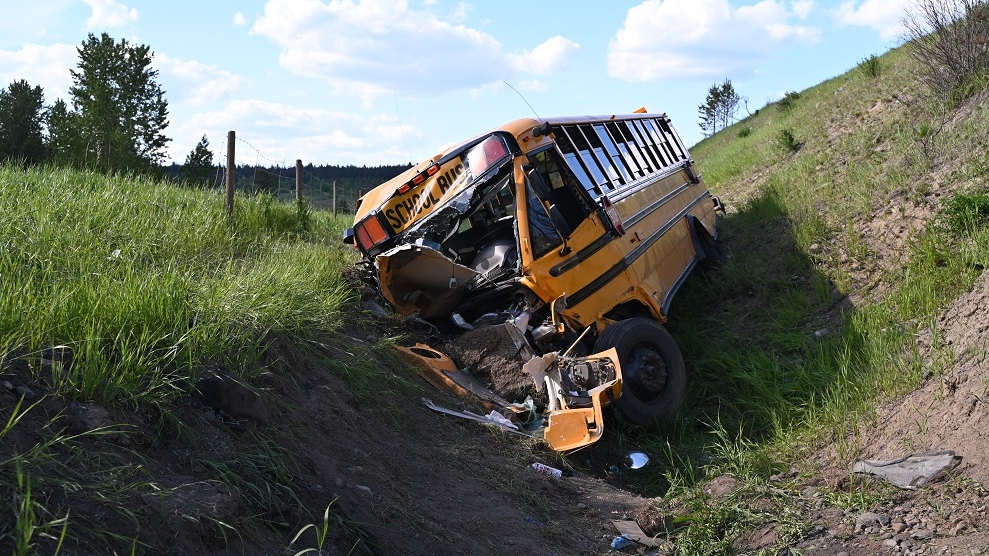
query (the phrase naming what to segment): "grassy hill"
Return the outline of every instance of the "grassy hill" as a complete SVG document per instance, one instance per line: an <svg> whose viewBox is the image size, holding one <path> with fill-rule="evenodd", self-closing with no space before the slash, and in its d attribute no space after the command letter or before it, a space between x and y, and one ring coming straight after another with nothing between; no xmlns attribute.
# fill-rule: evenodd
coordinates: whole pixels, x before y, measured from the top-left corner
<svg viewBox="0 0 989 556"><path fill-rule="evenodd" d="M830 508L843 517L896 499L883 485L851 480L821 485L819 454L828 449L842 466L863 454L862 435L880 406L951 370L950 349L937 340L938 318L954 299L971 288L989 260L989 121L984 92L945 110L926 98L907 54L901 49L763 108L691 149L707 183L729 207L720 240L729 257L724 266L689 281L673 303L669 326L684 352L690 378L686 407L678 421L659 431L612 425L602 445L563 459L538 446L464 425L449 425L417 406L420 396L440 397L392 359L386 347L404 332L396 320L375 321L361 310L358 285L347 277L354 253L339 243L345 219L266 197L238 197L230 219L219 195L135 178L46 169L0 168L0 342L4 386L0 391L0 549L17 554L188 553L293 554L307 547L324 553L499 554L511 546L548 554L606 553L611 516L582 497L600 485L617 484L640 495L641 516L680 517L666 533L658 517L650 527L678 554L721 554L800 547L820 532L816 516ZM263 420L213 413L194 393L201 378L219 367L242 377L265 404ZM524 473L533 457L578 470L587 482L536 483ZM648 451L654 461L639 473L614 475L603 463L630 446ZM711 501L711 479L728 476L736 485L728 499ZM815 515L799 497L810 480L823 494Z"/></svg>

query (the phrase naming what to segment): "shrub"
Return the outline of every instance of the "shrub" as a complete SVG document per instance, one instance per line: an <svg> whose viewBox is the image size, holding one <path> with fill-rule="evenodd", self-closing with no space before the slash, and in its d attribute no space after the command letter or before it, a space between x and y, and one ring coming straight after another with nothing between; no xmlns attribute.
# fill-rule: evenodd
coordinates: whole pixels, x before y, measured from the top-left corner
<svg viewBox="0 0 989 556"><path fill-rule="evenodd" d="M744 138L750 136L752 131L750 127L743 127L738 131L737 136L740 138Z"/></svg>
<svg viewBox="0 0 989 556"><path fill-rule="evenodd" d="M802 147L803 143L797 140L791 129L782 129L777 137L777 145L783 150L787 152L796 152Z"/></svg>
<svg viewBox="0 0 989 556"><path fill-rule="evenodd" d="M910 55L916 61L920 78L938 99L950 105L954 105L989 85L989 81L985 77L989 71L989 0L918 0L915 9L908 14L904 21L906 30L905 37L911 44Z"/></svg>
<svg viewBox="0 0 989 556"><path fill-rule="evenodd" d="M800 94L794 91L790 91L785 93L784 97L777 102L781 110L785 112L790 112L795 105L796 101L800 98Z"/></svg>
<svg viewBox="0 0 989 556"><path fill-rule="evenodd" d="M880 60L876 55L871 55L863 60L858 64L858 69L869 78L877 78L881 73L882 68Z"/></svg>
<svg viewBox="0 0 989 556"><path fill-rule="evenodd" d="M970 194L958 193L949 198L945 205L943 212L944 221L951 232L958 234L962 234L974 229L989 227L989 191Z"/></svg>

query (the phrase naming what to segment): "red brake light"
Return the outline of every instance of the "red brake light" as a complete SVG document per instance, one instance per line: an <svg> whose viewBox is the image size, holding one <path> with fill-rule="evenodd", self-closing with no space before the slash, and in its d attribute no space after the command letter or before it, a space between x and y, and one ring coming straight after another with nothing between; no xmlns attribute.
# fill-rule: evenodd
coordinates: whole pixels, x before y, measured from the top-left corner
<svg viewBox="0 0 989 556"><path fill-rule="evenodd" d="M355 236L362 250L367 251L390 237L389 233L384 228L378 219L376 214L372 214L357 225L355 232Z"/></svg>

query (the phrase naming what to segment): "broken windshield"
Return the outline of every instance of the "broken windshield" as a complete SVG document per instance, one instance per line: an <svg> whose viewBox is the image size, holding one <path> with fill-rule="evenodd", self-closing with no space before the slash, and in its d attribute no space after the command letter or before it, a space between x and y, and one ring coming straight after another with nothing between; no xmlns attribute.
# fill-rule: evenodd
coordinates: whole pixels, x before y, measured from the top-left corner
<svg viewBox="0 0 989 556"><path fill-rule="evenodd" d="M503 139L497 136L491 136L474 146L461 157L467 170L459 176L450 189L457 192L439 209L424 218L405 233L404 243L415 243L430 247L456 259L472 256L480 245L476 242L498 228L497 224L514 219L514 192L512 174L511 155Z"/></svg>

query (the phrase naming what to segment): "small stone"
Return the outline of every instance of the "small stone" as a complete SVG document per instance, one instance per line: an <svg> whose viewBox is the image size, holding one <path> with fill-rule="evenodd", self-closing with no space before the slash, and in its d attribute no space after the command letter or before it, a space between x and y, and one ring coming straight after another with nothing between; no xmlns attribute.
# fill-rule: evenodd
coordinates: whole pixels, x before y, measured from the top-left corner
<svg viewBox="0 0 989 556"><path fill-rule="evenodd" d="M347 487L347 481L344 479L339 477L335 479L335 484L337 488L343 489Z"/></svg>
<svg viewBox="0 0 989 556"><path fill-rule="evenodd" d="M14 389L14 391L16 394L28 400L33 400L36 396L35 392L26 386L19 386Z"/></svg>
<svg viewBox="0 0 989 556"><path fill-rule="evenodd" d="M355 488L369 495L373 495L373 494L372 490L368 487L364 485L355 485L354 489Z"/></svg>
<svg viewBox="0 0 989 556"><path fill-rule="evenodd" d="M893 547L898 547L899 543L895 538L891 538L886 540L882 543L886 546Z"/></svg>
<svg viewBox="0 0 989 556"><path fill-rule="evenodd" d="M324 488L321 484L317 484L313 487L315 491L320 493L323 492Z"/></svg>
<svg viewBox="0 0 989 556"><path fill-rule="evenodd" d="M923 540L930 539L933 535L933 531L926 529L918 529L913 531L909 536L913 539L919 540Z"/></svg>
<svg viewBox="0 0 989 556"><path fill-rule="evenodd" d="M905 530L907 529L907 525L905 523L901 522L895 522L892 524L892 528L895 533L901 533Z"/></svg>
<svg viewBox="0 0 989 556"><path fill-rule="evenodd" d="M823 328L814 332L814 336L819 339L822 338L830 333L830 330L827 328Z"/></svg>
<svg viewBox="0 0 989 556"><path fill-rule="evenodd" d="M1 383L0 381L0 386L4 389L9 391L14 389L13 384L8 381L2 381Z"/></svg>
<svg viewBox="0 0 989 556"><path fill-rule="evenodd" d="M874 532L874 528L881 525L884 519L888 523L890 518L874 512L864 512L856 518L855 527L856 532L866 529L870 532Z"/></svg>
<svg viewBox="0 0 989 556"><path fill-rule="evenodd" d="M964 521L960 521L954 525L950 531L951 536L956 536L967 529L967 525Z"/></svg>
<svg viewBox="0 0 989 556"><path fill-rule="evenodd" d="M836 554L836 556L849 556L849 553L845 551L841 551Z"/></svg>
<svg viewBox="0 0 989 556"><path fill-rule="evenodd" d="M589 507L586 504L582 503L578 503L577 506L576 506L578 510L585 510Z"/></svg>

